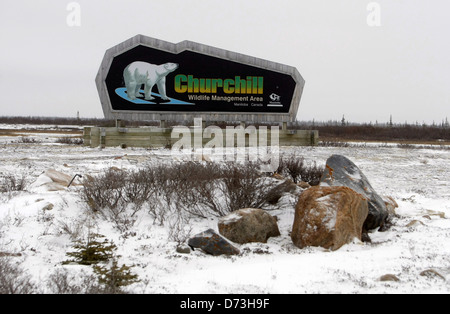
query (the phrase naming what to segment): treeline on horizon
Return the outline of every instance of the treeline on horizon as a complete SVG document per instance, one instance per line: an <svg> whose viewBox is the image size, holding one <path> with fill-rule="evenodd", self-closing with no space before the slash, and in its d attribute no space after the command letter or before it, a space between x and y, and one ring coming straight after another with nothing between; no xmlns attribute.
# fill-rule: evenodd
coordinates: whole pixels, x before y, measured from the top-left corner
<svg viewBox="0 0 450 314"><path fill-rule="evenodd" d="M288 129L307 130L318 130L321 138L331 138L347 140L377 140L381 141L400 140L412 140L435 141L439 140L450 141L450 125L447 118L440 123L427 124L425 123L417 123L411 124L406 122L401 124L392 122L382 123L351 123L344 120L325 121L321 122L315 121L296 121L288 124ZM79 126L88 125L103 127L112 127L116 126L116 121L100 118L53 117L15 116L0 116L0 124L15 124L54 125L75 125ZM158 126L160 121L122 121L122 125L130 127L147 126ZM208 122L207 125L216 125L222 127L240 124L236 122ZM193 121L185 121L184 123L176 122L167 122L167 126L180 125L193 125ZM270 124L258 123L260 124L248 124L258 126L270 126Z"/></svg>

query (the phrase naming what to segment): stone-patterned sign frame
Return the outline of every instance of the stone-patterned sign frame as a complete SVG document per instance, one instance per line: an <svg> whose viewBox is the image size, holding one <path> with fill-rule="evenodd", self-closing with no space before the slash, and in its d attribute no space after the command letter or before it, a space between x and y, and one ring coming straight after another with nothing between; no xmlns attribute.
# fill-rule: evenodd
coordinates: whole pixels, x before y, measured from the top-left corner
<svg viewBox="0 0 450 314"><path fill-rule="evenodd" d="M294 121L297 115L305 81L296 68L289 66L225 50L189 41L185 41L175 44L142 35L137 35L107 50L97 75L96 82L105 118L144 121L188 121L198 116L205 121L287 122ZM164 58L155 58L160 62L145 62L142 52L146 49L160 55L182 56L180 54L189 54L188 58L196 64L203 59L202 71L209 71L210 78L196 77L183 72L177 63L163 63ZM226 72L235 67L242 76L238 74L225 77L213 74L216 68ZM211 98L211 91L222 92L220 96L213 95L214 101L209 108L216 108L216 110L207 110L208 102ZM146 84L140 79L145 71L147 84L154 84L153 89L145 90ZM173 98L174 90L186 99ZM137 97L127 96L135 88ZM140 55L133 56L140 49ZM288 95L283 99L278 95ZM151 75L152 70L159 74ZM166 82L168 87L167 94L165 88ZM284 99L290 99L288 105ZM227 102L233 106L227 108ZM207 62L214 62L213 66ZM223 98L223 102L217 101ZM172 92L169 96L170 87Z"/></svg>

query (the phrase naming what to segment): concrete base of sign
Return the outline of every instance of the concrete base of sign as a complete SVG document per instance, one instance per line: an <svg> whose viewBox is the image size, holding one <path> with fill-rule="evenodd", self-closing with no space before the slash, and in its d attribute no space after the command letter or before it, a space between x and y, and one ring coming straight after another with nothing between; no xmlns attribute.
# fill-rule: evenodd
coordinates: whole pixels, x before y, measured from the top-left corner
<svg viewBox="0 0 450 314"><path fill-rule="evenodd" d="M172 133L174 132L174 128L151 127L129 128L118 125L117 127L110 127L106 128L98 127L85 127L83 137L84 141L84 145L92 148L99 147L134 147L157 148L170 148L181 139L181 135L172 137ZM319 134L318 130L287 130L285 124L279 131L278 142L279 146L314 146L318 144ZM212 136L202 136L204 133L204 124L201 129L193 127L187 128L191 137L190 142L192 147L194 147L196 133L200 135L203 147L212 140ZM242 134L245 138L245 147L251 146L250 141L250 137L254 136L255 139L260 139L260 130L256 128L246 128ZM267 128L267 146L271 145L271 129ZM226 130L223 130L223 147L227 147L227 143ZM238 145L238 139L234 140L235 146Z"/></svg>

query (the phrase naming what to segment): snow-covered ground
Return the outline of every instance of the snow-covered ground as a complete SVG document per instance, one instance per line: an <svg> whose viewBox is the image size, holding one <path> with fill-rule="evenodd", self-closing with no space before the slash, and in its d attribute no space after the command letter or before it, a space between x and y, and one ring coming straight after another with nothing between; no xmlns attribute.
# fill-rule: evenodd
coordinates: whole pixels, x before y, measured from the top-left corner
<svg viewBox="0 0 450 314"><path fill-rule="evenodd" d="M197 250L188 254L176 253L176 242L169 242L168 227L157 225L144 208L138 214L138 219L131 230L125 233L114 228L114 224L100 217L88 219L86 205L81 202L77 186L51 192L32 184L45 170L52 169L71 175L95 175L108 168L132 169L159 162L170 162L173 158L170 150L159 150L107 148L102 150L54 143L54 134L33 134L42 137L40 143L19 143L16 137L0 136L0 176L12 175L27 178L27 191L0 194L0 252L21 253L10 259L24 269L44 292L51 292L46 284L50 275L63 268L76 278L93 272L90 266L62 265L68 258L66 253L73 250L73 243L67 231L93 224L97 232L104 235L117 245L121 263L134 266L131 271L139 276L140 281L126 288L131 293L394 293L450 293L450 150L432 149L408 149L391 146L368 145L357 147L315 147L281 148L281 154L296 153L304 157L306 161L324 165L327 158L333 154L342 154L354 162L364 173L379 194L393 197L399 205L394 224L387 232L371 232L372 243L351 243L334 252L318 248L299 249L293 245L289 235L293 224L295 199L288 195L280 200L284 206L271 213L277 216L281 237L272 238L265 244L259 243L236 245L241 251L241 255L229 257L207 255ZM209 228L217 229L218 218L202 219L190 219L193 235ZM393 273L400 281L379 281L380 276Z"/></svg>

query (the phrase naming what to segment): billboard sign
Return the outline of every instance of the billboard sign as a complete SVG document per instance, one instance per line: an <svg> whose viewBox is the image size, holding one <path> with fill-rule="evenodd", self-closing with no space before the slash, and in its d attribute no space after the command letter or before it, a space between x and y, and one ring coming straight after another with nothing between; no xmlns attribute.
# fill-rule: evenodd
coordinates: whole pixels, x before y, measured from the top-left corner
<svg viewBox="0 0 450 314"><path fill-rule="evenodd" d="M268 121L292 121L296 116L305 81L295 68L187 41L177 44L173 44L141 35L137 35L129 40L112 48L107 51L96 80L106 119L111 118L146 120L185 120L191 117L201 117L205 120Z"/></svg>

